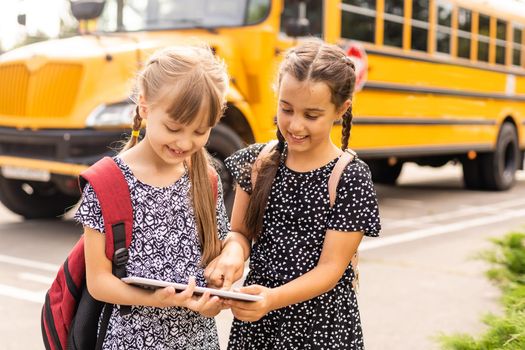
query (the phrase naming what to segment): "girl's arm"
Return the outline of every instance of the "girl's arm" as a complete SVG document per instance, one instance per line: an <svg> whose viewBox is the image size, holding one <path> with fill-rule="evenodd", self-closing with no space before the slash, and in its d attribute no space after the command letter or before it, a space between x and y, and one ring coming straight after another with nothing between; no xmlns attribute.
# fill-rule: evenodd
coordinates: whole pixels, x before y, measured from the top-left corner
<svg viewBox="0 0 525 350"><path fill-rule="evenodd" d="M208 282L209 286L226 289L230 289L233 283L242 277L244 269L244 263L250 254L251 246L251 240L242 232L246 232L243 221L244 215L250 199L249 195L237 184L235 191L235 197L232 212L231 226L232 230L227 236L222 245L221 254L211 262L207 266L204 274Z"/></svg>
<svg viewBox="0 0 525 350"><path fill-rule="evenodd" d="M219 299L215 297L211 298L208 293L197 299L192 297L195 284L194 278L190 280L189 287L184 292L176 293L174 287L168 287L159 289L152 291L128 285L112 274L112 262L105 256L105 236L99 232L88 227L84 227L84 237L87 287L89 292L95 299L112 304L129 305L139 305L157 307L166 307L179 306L188 308L201 313L206 316L214 316L212 310L217 307L217 314L220 308Z"/></svg>
<svg viewBox="0 0 525 350"><path fill-rule="evenodd" d="M318 263L316 267L307 273L279 287L272 289L256 285L248 286L241 289L241 292L252 294L260 294L264 296L263 300L256 302L250 302L230 301L226 302L231 306L234 316L239 319L245 321L256 321L262 317L270 311L311 299L333 289L342 276L345 270L349 264L359 245L363 236L363 232L344 232L328 230L326 234L321 255Z"/></svg>

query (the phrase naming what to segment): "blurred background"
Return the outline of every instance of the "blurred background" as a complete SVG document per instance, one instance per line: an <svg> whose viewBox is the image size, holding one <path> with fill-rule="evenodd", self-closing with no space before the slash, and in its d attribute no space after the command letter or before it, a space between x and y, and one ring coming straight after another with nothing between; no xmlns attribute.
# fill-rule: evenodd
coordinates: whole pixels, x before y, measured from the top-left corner
<svg viewBox="0 0 525 350"><path fill-rule="evenodd" d="M378 195L383 229L381 239L365 239L361 246L361 288L359 300L367 349L445 349L441 334L466 333L478 338L496 326L482 322L482 316L489 311L504 319L509 305L501 303L501 279L495 284L484 275L495 259L479 259L481 251L495 248L488 238L503 237L510 231L522 232L525 214L525 179L523 168L525 145L525 1L517 0L59 0L0 0L0 241L0 334L7 349L40 349L40 309L54 274L83 230L70 219L80 196L75 176L102 157L118 153L119 142L129 136L133 105L132 78L150 54L161 47L204 40L228 64L231 81L226 115L212 133L207 149L217 160L228 208L233 204L233 183L222 162L227 156L246 145L275 139L275 97L272 86L281 55L286 49L313 36L341 46L355 63L358 80L350 145L370 167ZM523 349L523 312L519 320L513 318L499 346L494 342L484 348ZM226 310L217 317L223 349L226 345L232 315ZM341 125L335 125L331 138L340 145Z"/></svg>

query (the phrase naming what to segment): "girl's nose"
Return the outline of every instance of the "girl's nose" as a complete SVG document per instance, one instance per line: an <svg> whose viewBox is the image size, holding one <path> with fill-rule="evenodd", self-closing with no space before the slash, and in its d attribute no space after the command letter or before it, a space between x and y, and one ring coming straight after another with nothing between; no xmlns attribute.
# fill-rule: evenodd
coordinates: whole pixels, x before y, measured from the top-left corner
<svg viewBox="0 0 525 350"><path fill-rule="evenodd" d="M192 140L188 138L182 138L184 139L179 139L175 144L178 150L183 151L183 152L188 151L192 148Z"/></svg>
<svg viewBox="0 0 525 350"><path fill-rule="evenodd" d="M290 131L294 133L301 132L303 129L301 118L297 116L293 116L290 121L289 128Z"/></svg>

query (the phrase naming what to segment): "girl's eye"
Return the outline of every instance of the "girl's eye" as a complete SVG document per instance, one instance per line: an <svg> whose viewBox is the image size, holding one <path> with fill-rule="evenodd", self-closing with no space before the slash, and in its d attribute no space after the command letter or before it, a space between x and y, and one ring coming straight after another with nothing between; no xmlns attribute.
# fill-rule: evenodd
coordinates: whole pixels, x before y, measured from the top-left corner
<svg viewBox="0 0 525 350"><path fill-rule="evenodd" d="M206 131L195 131L195 134L199 136L202 136L206 134Z"/></svg>
<svg viewBox="0 0 525 350"><path fill-rule="evenodd" d="M168 131L172 133L175 133L180 131L180 129L174 129L170 128L167 126L165 126Z"/></svg>
<svg viewBox="0 0 525 350"><path fill-rule="evenodd" d="M320 117L317 116L305 115L305 117L309 120L316 120Z"/></svg>
<svg viewBox="0 0 525 350"><path fill-rule="evenodd" d="M290 114L294 112L290 109L287 109L283 107L281 107L281 111L286 114Z"/></svg>

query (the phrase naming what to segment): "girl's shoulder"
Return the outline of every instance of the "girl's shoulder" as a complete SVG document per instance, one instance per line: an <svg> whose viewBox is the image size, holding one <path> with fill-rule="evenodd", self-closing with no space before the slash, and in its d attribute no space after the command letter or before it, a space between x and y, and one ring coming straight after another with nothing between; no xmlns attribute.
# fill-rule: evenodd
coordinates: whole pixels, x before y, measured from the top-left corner
<svg viewBox="0 0 525 350"><path fill-rule="evenodd" d="M248 164L252 164L257 158L259 154L266 144L263 143L255 143L237 151L227 158L225 162L232 163L242 164L244 165Z"/></svg>
<svg viewBox="0 0 525 350"><path fill-rule="evenodd" d="M233 177L235 181L242 189L248 193L251 193L252 185L251 180L252 172L251 170L254 163L265 145L266 144L253 144L236 152L225 160L225 165L229 172Z"/></svg>
<svg viewBox="0 0 525 350"><path fill-rule="evenodd" d="M342 173L341 178L340 185L364 184L372 184L371 172L367 164L360 158L357 157L347 165Z"/></svg>

